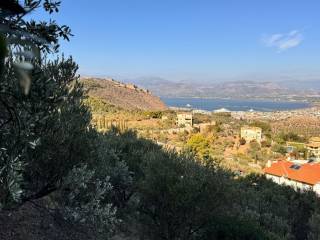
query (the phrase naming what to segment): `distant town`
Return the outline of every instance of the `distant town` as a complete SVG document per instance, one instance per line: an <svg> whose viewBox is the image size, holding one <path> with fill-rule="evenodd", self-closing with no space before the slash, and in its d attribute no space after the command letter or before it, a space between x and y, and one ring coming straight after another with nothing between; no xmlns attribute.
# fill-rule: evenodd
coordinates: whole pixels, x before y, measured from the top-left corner
<svg viewBox="0 0 320 240"><path fill-rule="evenodd" d="M180 152L187 148L195 148L195 152L199 154L199 158L214 157L219 161L222 166L236 172L241 176L254 172L264 174L273 181L279 184L284 184L300 190L313 190L320 195L320 173L319 169L320 165L320 107L314 103L311 107L292 110L266 112L253 110L245 111L231 111L226 108L209 111L198 109L192 109L192 105L181 108L177 107L171 107L157 111L153 110L126 110L120 106L111 113L105 112L101 109L93 113L93 125L102 132L114 127L124 130L132 129L141 136L152 140L163 148L170 149ZM116 88L123 87L137 93L141 92L149 94L149 92L140 90L134 85L122 85L112 80ZM310 181L310 173L312 176Z"/></svg>

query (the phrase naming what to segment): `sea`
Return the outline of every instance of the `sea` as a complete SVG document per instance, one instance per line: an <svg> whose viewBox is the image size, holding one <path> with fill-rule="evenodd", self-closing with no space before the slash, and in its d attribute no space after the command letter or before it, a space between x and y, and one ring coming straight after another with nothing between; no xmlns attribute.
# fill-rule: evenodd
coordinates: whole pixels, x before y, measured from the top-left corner
<svg viewBox="0 0 320 240"><path fill-rule="evenodd" d="M260 100L254 100L232 99L215 99L193 98L166 98L164 97L160 99L168 106L171 107L175 107L184 108L189 107L193 109L199 109L203 110L212 111L224 108L231 111L255 111L268 112L277 111L292 110L306 108L311 107L311 104L307 102L289 101L282 101Z"/></svg>

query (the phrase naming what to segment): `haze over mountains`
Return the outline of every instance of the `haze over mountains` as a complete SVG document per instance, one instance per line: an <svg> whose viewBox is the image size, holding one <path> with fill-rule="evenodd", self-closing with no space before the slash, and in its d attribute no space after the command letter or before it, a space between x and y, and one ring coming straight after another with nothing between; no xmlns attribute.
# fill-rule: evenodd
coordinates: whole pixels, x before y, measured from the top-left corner
<svg viewBox="0 0 320 240"><path fill-rule="evenodd" d="M132 79L124 79L125 82L129 82L138 85L138 86L149 90L154 94L161 97L191 97L214 98L258 98L289 99L319 97L320 95L320 80L285 80L280 82L272 81L251 81L249 80L237 81L215 82L211 83L207 82L175 81L171 81L157 77L144 77L146 78Z"/></svg>

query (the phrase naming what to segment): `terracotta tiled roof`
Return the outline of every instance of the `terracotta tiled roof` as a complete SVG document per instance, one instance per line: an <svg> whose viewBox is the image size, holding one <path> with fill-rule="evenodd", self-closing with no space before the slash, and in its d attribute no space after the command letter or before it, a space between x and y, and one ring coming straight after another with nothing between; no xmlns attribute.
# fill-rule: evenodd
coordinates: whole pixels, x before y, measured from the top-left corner
<svg viewBox="0 0 320 240"><path fill-rule="evenodd" d="M309 141L312 142L320 142L320 137L311 137Z"/></svg>
<svg viewBox="0 0 320 240"><path fill-rule="evenodd" d="M265 168L264 171L265 174L269 174L281 177L283 176L292 180L305 183L312 185L316 184L316 183L320 182L320 163L307 163L299 165L297 166L301 166L297 169L291 168L294 164L293 162L287 161L279 161L274 163L269 167Z"/></svg>
<svg viewBox="0 0 320 240"><path fill-rule="evenodd" d="M320 142L311 142L307 144L307 147L311 147L316 148L320 147Z"/></svg>

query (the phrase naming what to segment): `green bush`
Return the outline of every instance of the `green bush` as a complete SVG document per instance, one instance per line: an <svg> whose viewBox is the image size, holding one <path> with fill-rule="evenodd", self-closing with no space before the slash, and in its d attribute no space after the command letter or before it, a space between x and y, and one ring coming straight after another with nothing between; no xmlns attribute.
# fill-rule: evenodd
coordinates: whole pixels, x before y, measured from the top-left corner
<svg viewBox="0 0 320 240"><path fill-rule="evenodd" d="M276 143L272 145L271 150L274 152L279 153L283 155L286 154L287 151L285 147L282 145Z"/></svg>

